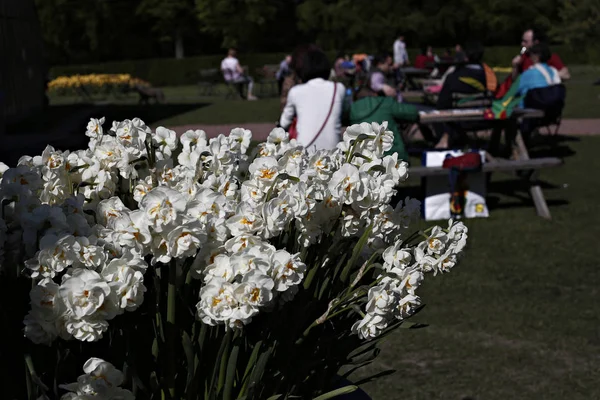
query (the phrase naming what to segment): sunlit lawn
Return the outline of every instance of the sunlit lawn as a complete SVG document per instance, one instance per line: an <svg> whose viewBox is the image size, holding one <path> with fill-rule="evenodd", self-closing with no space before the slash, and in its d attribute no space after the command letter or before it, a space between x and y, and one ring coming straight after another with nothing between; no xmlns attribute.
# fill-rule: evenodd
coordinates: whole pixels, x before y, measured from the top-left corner
<svg viewBox="0 0 600 400"><path fill-rule="evenodd" d="M598 209L600 186L594 171L600 170L600 137L587 137L578 142L565 142L553 151L567 153L567 148L576 153L566 158L564 167L543 172L542 179L555 187L544 189L554 220L548 221L537 217L533 207L506 195L489 194L498 200L488 219L466 221L470 231L470 245L460 266L447 275L427 278L420 293L428 306L414 319L430 325L425 329L399 331L386 341L378 361L354 379L386 369L396 369L396 374L362 386L375 399L557 399L600 399L600 301L600 272L596 239L600 233L600 216ZM494 184L504 192L515 185L500 175Z"/></svg>

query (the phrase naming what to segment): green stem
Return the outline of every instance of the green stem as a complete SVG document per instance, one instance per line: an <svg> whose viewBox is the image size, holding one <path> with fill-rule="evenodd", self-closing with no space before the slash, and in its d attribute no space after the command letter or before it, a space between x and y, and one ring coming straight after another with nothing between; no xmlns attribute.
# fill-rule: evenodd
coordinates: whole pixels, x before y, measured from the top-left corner
<svg viewBox="0 0 600 400"><path fill-rule="evenodd" d="M171 399L175 399L175 386L176 364L177 360L176 351L176 340L178 340L175 323L176 321L176 280L177 274L176 261L174 258L169 265L168 279L167 308L166 341L167 340L166 368L167 374L166 378L167 388Z"/></svg>

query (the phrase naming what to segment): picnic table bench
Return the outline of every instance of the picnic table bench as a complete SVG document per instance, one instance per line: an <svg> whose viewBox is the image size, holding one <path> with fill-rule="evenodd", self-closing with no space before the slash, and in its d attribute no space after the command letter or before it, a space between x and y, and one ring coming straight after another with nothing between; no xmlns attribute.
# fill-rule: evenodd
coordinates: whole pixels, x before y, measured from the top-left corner
<svg viewBox="0 0 600 400"><path fill-rule="evenodd" d="M521 178L527 182L538 216L551 220L551 215L537 177L541 169L556 167L562 165L563 161L559 158L554 157L534 159L530 159L528 151L520 131L518 130L515 139L517 159L511 160L496 158L486 153L486 162L482 167L482 172L517 172L522 171L527 173L520 174ZM477 109L463 109L443 110L421 113L421 123L476 121L485 121L485 108ZM412 167L410 171L411 175L421 177L448 174L449 170L441 167ZM518 122L528 118L539 118L544 116L544 111L532 109L514 109L513 118ZM490 120L501 122L504 120ZM502 134L496 130L495 134Z"/></svg>

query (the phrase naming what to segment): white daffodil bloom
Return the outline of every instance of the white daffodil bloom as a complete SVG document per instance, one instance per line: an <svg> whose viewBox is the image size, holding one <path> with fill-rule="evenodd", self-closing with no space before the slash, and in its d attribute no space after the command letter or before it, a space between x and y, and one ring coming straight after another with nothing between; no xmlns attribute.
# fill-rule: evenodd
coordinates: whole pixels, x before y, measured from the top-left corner
<svg viewBox="0 0 600 400"><path fill-rule="evenodd" d="M166 227L177 223L179 218L186 207L186 201L184 195L174 190L163 187L159 187L153 189L147 193L140 203L140 209L144 211L145 216L150 225L155 231L160 232Z"/></svg>
<svg viewBox="0 0 600 400"><path fill-rule="evenodd" d="M365 310L370 314L385 316L389 314L398 303L398 295L386 285L383 285L379 285L369 289L368 296L368 301Z"/></svg>
<svg viewBox="0 0 600 400"><path fill-rule="evenodd" d="M367 314L362 320L358 321L353 325L351 329L353 333L357 334L361 339L369 339L377 337L388 325L387 319L381 316L377 315Z"/></svg>
<svg viewBox="0 0 600 400"><path fill-rule="evenodd" d="M119 307L128 311L133 311L139 307L143 301L143 295L146 289L143 283L143 276L141 272L127 266L119 265L113 263L102 270L102 277L108 282L111 289L116 295Z"/></svg>
<svg viewBox="0 0 600 400"><path fill-rule="evenodd" d="M433 254L440 255L445 249L446 244L448 241L448 237L446 233L438 226L434 226L429 236L425 241L420 243L419 247L424 249L429 254Z"/></svg>
<svg viewBox="0 0 600 400"><path fill-rule="evenodd" d="M351 164L346 163L332 175L331 179L328 184L328 188L332 195L343 203L348 204L364 199L368 193L360 176L358 168Z"/></svg>
<svg viewBox="0 0 600 400"><path fill-rule="evenodd" d="M275 290L282 292L291 286L299 285L304 276L306 270L306 266L300 259L299 254L292 255L285 250L277 250L271 258L272 266L273 264L271 275L275 283Z"/></svg>
<svg viewBox="0 0 600 400"><path fill-rule="evenodd" d="M224 254L220 254L215 256L212 263L205 268L204 275L204 281L208 283L209 282L216 278L220 280L229 281L233 279L235 275L233 267L230 262L230 257Z"/></svg>
<svg viewBox="0 0 600 400"><path fill-rule="evenodd" d="M106 281L97 273L93 271L85 269L73 269L70 275L65 275L59 289L60 296L68 311L72 313L75 318L81 318L93 315L103 306L109 295L111 290Z"/></svg>
<svg viewBox="0 0 600 400"><path fill-rule="evenodd" d="M102 126L105 122L105 118L103 117L99 119L94 118L90 118L90 120L87 125L85 135L93 139L99 139L103 134L103 130Z"/></svg>
<svg viewBox="0 0 600 400"><path fill-rule="evenodd" d="M92 342L100 340L103 336L104 332L106 332L109 326L108 321L100 318L88 317L84 317L82 318L68 318L65 323L66 331L76 339L80 341Z"/></svg>
<svg viewBox="0 0 600 400"><path fill-rule="evenodd" d="M398 240L394 245L389 247L384 251L383 255L384 263L383 268L390 272L395 272L395 270L402 270L410 266L412 261L412 257L411 252L407 249L402 248L402 242Z"/></svg>
<svg viewBox="0 0 600 400"><path fill-rule="evenodd" d="M167 159L171 157L172 153L177 147L177 136L175 131L159 126L161 127L156 128L156 132L152 136L152 143L156 146L158 151L157 156L158 158L163 160Z"/></svg>
<svg viewBox="0 0 600 400"><path fill-rule="evenodd" d="M227 219L226 224L232 236L260 233L264 226L264 220L260 215L255 213L250 205L246 203L240 203L234 215Z"/></svg>
<svg viewBox="0 0 600 400"><path fill-rule="evenodd" d="M239 304L235 299L234 292L235 286L223 279L215 278L208 282L200 291L200 302L197 304L198 316L200 320L209 325L215 325L220 322L226 321L230 319L237 319L235 314Z"/></svg>
<svg viewBox="0 0 600 400"><path fill-rule="evenodd" d="M231 130L229 137L231 141L233 151L240 152L241 154L245 154L251 142L252 135L251 131L246 129L240 128L235 128Z"/></svg>
<svg viewBox="0 0 600 400"><path fill-rule="evenodd" d="M256 158L248 168L248 171L262 190L268 190L273 184L279 173L279 168L278 161L273 157L259 157L261 158Z"/></svg>
<svg viewBox="0 0 600 400"><path fill-rule="evenodd" d="M37 285L33 287L30 293L32 312L36 318L49 322L55 321L64 310L60 299L58 295L59 285L48 278L40 280Z"/></svg>
<svg viewBox="0 0 600 400"><path fill-rule="evenodd" d="M272 267L271 261L270 259L275 252L275 248L265 242L264 244L246 248L230 256L229 260L229 264L232 270L233 277L239 276L244 277L253 270L257 270L264 274L269 273Z"/></svg>
<svg viewBox="0 0 600 400"><path fill-rule="evenodd" d="M190 227L184 226L179 226L170 232L167 237L168 249L169 255L174 258L186 258L195 255L202 244L202 243L206 241L206 233L198 229L190 229Z"/></svg>
<svg viewBox="0 0 600 400"><path fill-rule="evenodd" d="M180 141L182 145L184 151L193 151L197 148L203 150L207 147L208 143L207 138L205 131L201 130L189 130L180 135Z"/></svg>

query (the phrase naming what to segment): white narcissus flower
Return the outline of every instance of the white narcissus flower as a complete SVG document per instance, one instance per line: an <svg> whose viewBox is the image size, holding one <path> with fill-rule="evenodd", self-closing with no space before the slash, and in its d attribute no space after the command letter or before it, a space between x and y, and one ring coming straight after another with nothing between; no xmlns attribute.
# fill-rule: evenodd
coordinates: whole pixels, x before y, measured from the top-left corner
<svg viewBox="0 0 600 400"><path fill-rule="evenodd" d="M267 138L267 143L271 143L277 145L278 145L285 142L289 140L289 134L282 128L274 128L269 134Z"/></svg>
<svg viewBox="0 0 600 400"><path fill-rule="evenodd" d="M238 151L243 154L245 154L251 142L252 135L251 131L246 129L240 128L235 128L231 130L229 137L232 142L232 151Z"/></svg>
<svg viewBox="0 0 600 400"><path fill-rule="evenodd" d="M180 136L180 141L183 147L184 151L192 151L197 147L202 149L206 148L208 144L206 135L205 131L201 130L189 130L185 132Z"/></svg>
<svg viewBox="0 0 600 400"><path fill-rule="evenodd" d="M412 256L409 249L402 249L402 241L397 241L394 245L387 248L383 253L384 265L383 267L389 272L394 272L407 268L411 264L412 260Z"/></svg>
<svg viewBox="0 0 600 400"><path fill-rule="evenodd" d="M378 315L367 314L362 320L356 322L351 328L352 332L358 335L362 339L369 339L374 338L380 335L381 331L385 329L388 325L388 321L385 317Z"/></svg>
<svg viewBox="0 0 600 400"><path fill-rule="evenodd" d="M176 132L160 126L156 130L155 134L152 135L152 139L153 143L158 149L157 156L162 160L170 158L173 150L177 149L177 139Z"/></svg>
<svg viewBox="0 0 600 400"><path fill-rule="evenodd" d="M110 363L98 358L91 358L85 363L83 368L85 375L79 376L76 383L59 385L60 388L70 391L60 399L75 400L101 399L112 400L134 400L135 396L129 391L119 387L124 382L124 375Z"/></svg>
<svg viewBox="0 0 600 400"><path fill-rule="evenodd" d="M250 318L257 313L260 308L269 305L273 298L273 293L274 283L272 278L258 270L253 270L244 276L242 283L235 288L233 293L237 301L240 305L240 311L244 319Z"/></svg>
<svg viewBox="0 0 600 400"><path fill-rule="evenodd" d="M101 137L103 134L103 130L102 125L103 125L105 121L105 117L103 117L99 119L94 118L90 118L90 120L87 125L86 130L86 136L87 136L93 139L97 139Z"/></svg>
<svg viewBox="0 0 600 400"><path fill-rule="evenodd" d="M291 286L299 285L304 277L306 269L306 265L300 260L299 253L294 255L291 254L285 250L277 250L273 255L271 260L273 267L271 275L275 282L275 290L280 291L286 291Z"/></svg>
<svg viewBox="0 0 600 400"><path fill-rule="evenodd" d="M240 203L236 211L236 214L227 219L226 226L230 231L232 236L235 236L249 234L255 234L261 232L264 226L264 221L261 215L255 213L253 207L246 203Z"/></svg>
<svg viewBox="0 0 600 400"><path fill-rule="evenodd" d="M72 313L76 318L81 318L92 315L98 311L104 304L110 294L111 290L107 282L97 273L93 271L85 269L73 269L70 275L64 275L59 291L60 296L68 311Z"/></svg>
<svg viewBox="0 0 600 400"><path fill-rule="evenodd" d="M199 229L190 229L190 227L180 226L170 232L167 237L169 255L174 258L184 258L192 256L196 254L202 243L206 241L206 234Z"/></svg>
<svg viewBox="0 0 600 400"><path fill-rule="evenodd" d="M255 159L252 164L249 165L248 171L257 183L258 186L263 190L268 190L272 185L275 180L279 174L279 167L277 159L273 157L261 157Z"/></svg>
<svg viewBox="0 0 600 400"><path fill-rule="evenodd" d="M213 325L236 317L235 313L239 303L235 300L234 291L234 285L222 279L214 278L203 287L200 291L200 300L197 305L198 317L205 323L209 325Z"/></svg>
<svg viewBox="0 0 600 400"><path fill-rule="evenodd" d="M106 267L102 271L103 278L108 282L111 289L117 298L119 307L128 311L133 311L139 307L143 301L143 296L146 291L143 281L143 276L141 272L124 265L117 265L116 263Z"/></svg>
<svg viewBox="0 0 600 400"><path fill-rule="evenodd" d="M108 329L108 321L98 317L88 317L86 318L68 318L65 322L66 331L76 339L80 341L93 342L100 340Z"/></svg>
<svg viewBox="0 0 600 400"><path fill-rule="evenodd" d="M328 184L328 188L332 195L341 201L347 204L352 204L353 202L363 200L368 193L360 176L358 168L355 166L349 163L345 164L333 174Z"/></svg>
<svg viewBox="0 0 600 400"><path fill-rule="evenodd" d="M212 263L208 265L204 271L204 281L208 283L214 279L229 281L233 279L235 275L233 267L230 262L230 257L226 255L222 254L217 254L213 259Z"/></svg>
<svg viewBox="0 0 600 400"><path fill-rule="evenodd" d="M162 232L165 227L173 225L177 223L179 218L186 207L186 200L184 195L172 189L164 187L157 187L148 192L140 203L140 209L143 211L148 222L156 232Z"/></svg>
<svg viewBox="0 0 600 400"><path fill-rule="evenodd" d="M55 321L62 312L64 312L64 307L61 300L58 295L59 285L48 278L40 280L37 285L33 287L30 293L32 312L36 319L50 322Z"/></svg>
<svg viewBox="0 0 600 400"><path fill-rule="evenodd" d="M384 284L385 285L379 285L369 289L368 296L368 301L365 310L370 314L386 316L391 313L394 306L399 302L396 293L392 290L390 290L389 286Z"/></svg>

